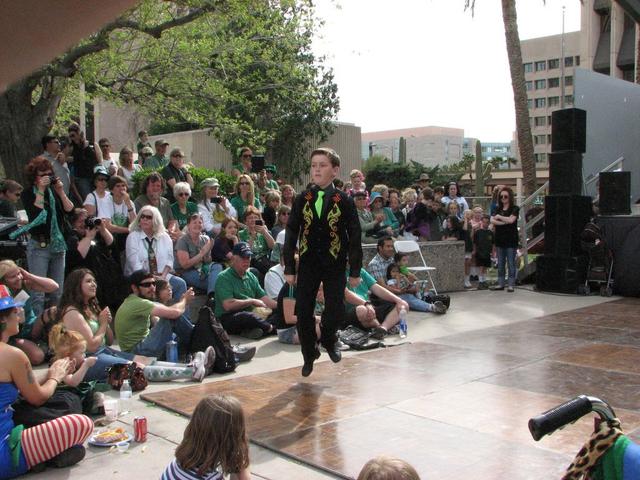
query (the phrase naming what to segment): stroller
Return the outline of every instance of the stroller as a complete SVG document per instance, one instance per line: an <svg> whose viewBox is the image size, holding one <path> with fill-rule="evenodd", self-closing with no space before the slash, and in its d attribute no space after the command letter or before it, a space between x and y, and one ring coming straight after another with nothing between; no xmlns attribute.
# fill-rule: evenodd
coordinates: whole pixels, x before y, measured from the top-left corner
<svg viewBox="0 0 640 480"><path fill-rule="evenodd" d="M637 480L640 476L640 445L636 444L623 434L620 424L611 406L606 402L596 397L581 395L571 400L537 416L529 420L528 426L532 437L537 441L546 435L554 432L590 413L595 412L600 416L595 419L595 430L593 434L578 453L561 480Z"/></svg>
<svg viewBox="0 0 640 480"><path fill-rule="evenodd" d="M603 238L601 230L595 223L589 222L586 225L580 235L580 243L582 250L588 254L589 259L586 277L584 284L578 287L578 294L589 295L591 292L591 288L590 283L598 284L600 289L600 295L608 297L612 295L612 288L613 254Z"/></svg>

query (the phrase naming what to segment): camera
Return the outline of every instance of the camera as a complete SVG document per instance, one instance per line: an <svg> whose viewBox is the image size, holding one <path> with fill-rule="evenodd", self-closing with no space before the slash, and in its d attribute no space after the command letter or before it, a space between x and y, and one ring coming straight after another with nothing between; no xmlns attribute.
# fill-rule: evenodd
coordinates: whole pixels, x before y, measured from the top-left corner
<svg viewBox="0 0 640 480"><path fill-rule="evenodd" d="M260 226L264 224L263 221L264 220L255 220L255 225Z"/></svg>
<svg viewBox="0 0 640 480"><path fill-rule="evenodd" d="M58 177L54 175L50 175L52 176L49 176L50 181L50 185L52 185L52 186L56 184L58 180Z"/></svg>
<svg viewBox="0 0 640 480"><path fill-rule="evenodd" d="M222 201L222 197L218 196L212 198L211 201L214 204L220 204Z"/></svg>
<svg viewBox="0 0 640 480"><path fill-rule="evenodd" d="M103 221L99 218L97 218L93 216L92 216L85 219L85 227L90 229L99 227Z"/></svg>

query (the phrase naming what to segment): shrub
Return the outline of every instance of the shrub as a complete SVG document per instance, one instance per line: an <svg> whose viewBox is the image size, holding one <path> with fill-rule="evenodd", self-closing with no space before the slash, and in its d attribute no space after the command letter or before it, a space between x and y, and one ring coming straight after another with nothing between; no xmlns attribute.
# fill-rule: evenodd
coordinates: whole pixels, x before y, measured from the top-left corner
<svg viewBox="0 0 640 480"><path fill-rule="evenodd" d="M198 167L193 167L188 169L194 180L193 197L201 199L201 193L200 182L206 178L211 177L216 177L220 184L220 192L226 195L230 194L233 190L235 183L234 177L222 171ZM134 186L130 196L134 199L143 192L141 190L141 185L145 178L152 172L157 170L150 168L146 168L134 173L133 178Z"/></svg>

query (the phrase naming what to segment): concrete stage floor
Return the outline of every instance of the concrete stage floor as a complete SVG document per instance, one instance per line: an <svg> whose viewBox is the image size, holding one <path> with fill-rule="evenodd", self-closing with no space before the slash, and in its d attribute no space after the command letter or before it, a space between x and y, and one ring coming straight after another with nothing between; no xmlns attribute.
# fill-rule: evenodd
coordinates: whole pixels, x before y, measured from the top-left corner
<svg viewBox="0 0 640 480"><path fill-rule="evenodd" d="M446 316L409 314L409 345L363 353L347 353L342 364L332 365L324 354L309 380L298 376L302 358L297 348L278 344L274 337L259 341L256 358L230 375L209 377L204 384L165 396L183 401L198 391L235 391L247 404L250 435L260 443L345 475L355 475L366 459L385 451L411 460L424 478L461 479L511 479L558 478L591 431L591 422L586 419L536 444L529 436L526 425L528 418L578 393L602 396L614 405L626 432L636 436L640 431L640 319L638 299L610 299L543 294L517 288L517 293L477 291L452 294L452 308ZM46 478L86 478L94 474L104 478L158 478L180 440L188 419L140 400L137 393L131 407L133 412L119 420L129 428L135 414L148 417L150 434L147 444L133 444L125 455L90 446L86 460L69 470L46 470ZM340 478L257 445L250 447L253 478L292 479ZM169 384L151 384L143 394L154 394L194 384L176 382ZM355 371L367 371L366 381L350 379ZM305 406L295 402L296 397L309 400ZM389 345L401 341L397 336L388 338ZM561 313L586 306L585 311ZM308 409L310 402L324 408ZM343 400L353 394L350 403Z"/></svg>

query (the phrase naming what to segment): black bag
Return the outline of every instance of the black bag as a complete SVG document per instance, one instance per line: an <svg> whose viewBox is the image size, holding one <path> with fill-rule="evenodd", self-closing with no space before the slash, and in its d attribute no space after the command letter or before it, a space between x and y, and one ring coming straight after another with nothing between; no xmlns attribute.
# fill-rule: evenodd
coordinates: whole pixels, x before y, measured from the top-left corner
<svg viewBox="0 0 640 480"><path fill-rule="evenodd" d="M234 352L227 333L215 316L213 311L209 306L205 305L199 309L198 319L192 331L189 347L189 351L193 353L206 350L207 347L212 346L215 351L215 361L211 371L218 373L226 373L234 371L237 365Z"/></svg>
<svg viewBox="0 0 640 480"><path fill-rule="evenodd" d="M340 332L339 338L341 342L347 345L354 350L367 350L377 348L384 346L384 343L379 341L371 341L370 338L371 334L353 325L349 325L348 327Z"/></svg>
<svg viewBox="0 0 640 480"><path fill-rule="evenodd" d="M12 407L14 411L13 416L14 424L18 425L22 424L26 428L30 428L70 414L79 414L83 413L83 406L81 397L75 392L68 388L58 388L50 398L41 406L37 407L27 402L24 398L20 396L17 401L13 403Z"/></svg>
<svg viewBox="0 0 640 480"><path fill-rule="evenodd" d="M450 296L445 294L435 294L431 292L429 292L429 293L425 295L425 301L429 303L434 303L435 301L439 301L443 303L447 308L447 310L450 306Z"/></svg>

